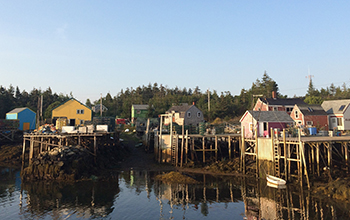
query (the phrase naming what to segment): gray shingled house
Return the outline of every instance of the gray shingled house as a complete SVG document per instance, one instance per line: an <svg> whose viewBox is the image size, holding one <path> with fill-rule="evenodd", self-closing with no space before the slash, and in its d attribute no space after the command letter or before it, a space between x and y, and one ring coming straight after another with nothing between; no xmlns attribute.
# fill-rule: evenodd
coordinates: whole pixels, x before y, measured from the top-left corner
<svg viewBox="0 0 350 220"><path fill-rule="evenodd" d="M174 122L175 122L179 125L191 125L198 126L200 122L204 122L204 119L203 112L194 105L189 105L185 103L178 106L173 106L165 113L174 113L173 123ZM170 123L170 119L169 118L165 118L164 124L168 124Z"/></svg>
<svg viewBox="0 0 350 220"><path fill-rule="evenodd" d="M341 131L350 130L350 109L349 107L350 103L350 99L345 99L343 100L332 100L324 101L321 106L327 112L329 123L329 128L332 129L336 129Z"/></svg>

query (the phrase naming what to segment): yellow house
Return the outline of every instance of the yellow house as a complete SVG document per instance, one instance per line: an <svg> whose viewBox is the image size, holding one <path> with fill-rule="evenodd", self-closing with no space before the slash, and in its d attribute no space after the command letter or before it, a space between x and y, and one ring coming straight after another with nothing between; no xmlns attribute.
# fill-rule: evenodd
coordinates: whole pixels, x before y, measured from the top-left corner
<svg viewBox="0 0 350 220"><path fill-rule="evenodd" d="M87 121L91 121L92 119L92 111L90 108L73 98L72 98L58 106L52 110L52 120L55 121L59 118L66 118L67 120L67 125L73 126L82 125Z"/></svg>

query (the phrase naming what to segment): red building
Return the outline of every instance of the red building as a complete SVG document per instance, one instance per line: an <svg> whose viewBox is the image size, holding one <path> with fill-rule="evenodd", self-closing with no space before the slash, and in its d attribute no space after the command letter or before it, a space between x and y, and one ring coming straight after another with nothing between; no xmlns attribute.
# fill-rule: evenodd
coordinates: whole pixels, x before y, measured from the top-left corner
<svg viewBox="0 0 350 220"><path fill-rule="evenodd" d="M306 104L302 99L298 98L276 98L275 93L273 93L273 98L259 98L256 103L253 109L253 111L284 111L290 114L295 104Z"/></svg>
<svg viewBox="0 0 350 220"><path fill-rule="evenodd" d="M290 115L293 120L295 121L296 125L307 127L315 127L319 129L326 130L328 130L328 118L327 114L321 105L311 105L303 104L305 105L296 104L293 109Z"/></svg>

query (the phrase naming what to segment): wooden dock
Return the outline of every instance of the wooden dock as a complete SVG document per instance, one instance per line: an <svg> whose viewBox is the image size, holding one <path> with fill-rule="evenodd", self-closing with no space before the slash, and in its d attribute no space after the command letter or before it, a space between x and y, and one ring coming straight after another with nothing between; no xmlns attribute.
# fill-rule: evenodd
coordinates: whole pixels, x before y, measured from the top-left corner
<svg viewBox="0 0 350 220"><path fill-rule="evenodd" d="M297 137L288 137L284 129L281 136L273 136L269 138L256 136L252 139L246 139L244 136L244 128L240 134L211 134L207 135L191 134L186 133L181 135L175 133L169 134L170 142L164 144L164 136L159 136L155 135L154 143L155 143L154 151L156 160L160 163L171 163L172 165L181 167L195 161L203 163L238 158L240 159L240 171L246 174L246 160L255 162L255 173L259 177L260 161L264 160L268 151L269 159L273 164L273 170L270 174L284 179L290 182L292 177L297 177L301 184L304 182L310 187L309 174L320 176L328 171L330 177L332 170L336 167L345 172L349 172L349 152L350 136L336 136L332 137L326 136L301 136L300 130ZM304 176L306 181L303 181Z"/></svg>
<svg viewBox="0 0 350 220"><path fill-rule="evenodd" d="M32 133L23 135L23 141L22 164L23 167L25 163L26 154L26 150L29 146L29 152L27 157L28 159L28 163L31 164L32 162L32 158L36 155L40 154L44 151L48 151L55 147L72 146L76 146L78 145L90 150L95 157L95 162L98 148L98 141L102 141L106 138L110 138L111 133L107 132L95 132L93 133L68 133L60 134Z"/></svg>

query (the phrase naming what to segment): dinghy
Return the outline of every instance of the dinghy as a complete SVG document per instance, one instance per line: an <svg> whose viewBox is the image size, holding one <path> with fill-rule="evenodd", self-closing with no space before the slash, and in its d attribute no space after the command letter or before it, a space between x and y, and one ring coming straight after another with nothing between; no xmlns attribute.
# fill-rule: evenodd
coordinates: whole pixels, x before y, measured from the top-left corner
<svg viewBox="0 0 350 220"><path fill-rule="evenodd" d="M267 174L266 176L267 182L270 184L268 185L280 186L284 186L286 183L286 181L280 178L270 175Z"/></svg>

